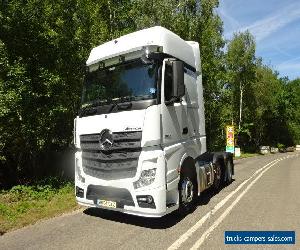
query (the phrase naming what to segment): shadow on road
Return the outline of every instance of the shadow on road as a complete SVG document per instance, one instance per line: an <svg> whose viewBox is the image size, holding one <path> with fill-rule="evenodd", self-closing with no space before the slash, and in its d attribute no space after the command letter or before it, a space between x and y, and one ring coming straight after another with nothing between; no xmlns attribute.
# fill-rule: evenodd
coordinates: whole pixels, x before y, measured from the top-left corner
<svg viewBox="0 0 300 250"><path fill-rule="evenodd" d="M98 208L89 208L85 210L84 209L83 213L89 216L97 217L102 219L107 220L113 221L121 223L129 224L142 227L154 229L166 229L171 227L175 225L182 220L185 216L180 214L176 211L173 212L160 218L152 218L142 217L131 215L126 214L119 212ZM208 204L211 198L227 186L225 185L217 192L210 190L204 191L198 199L197 199L195 208L191 213L199 207L203 206Z"/></svg>
<svg viewBox="0 0 300 250"><path fill-rule="evenodd" d="M220 192L225 188L230 185L236 180L234 179L231 180L233 181L229 184L225 184L221 186L221 188L217 191L215 191L211 189L206 190L203 192L201 194L197 201L196 205L196 209L199 206L207 205L212 197L219 193Z"/></svg>
<svg viewBox="0 0 300 250"><path fill-rule="evenodd" d="M169 228L175 225L185 217L180 215L176 212L174 212L160 218L152 218L142 217L131 215L120 213L122 212L111 211L99 208L89 208L85 210L84 209L84 214L101 218L107 220L115 221L121 223L129 224L142 227L154 229L164 229Z"/></svg>

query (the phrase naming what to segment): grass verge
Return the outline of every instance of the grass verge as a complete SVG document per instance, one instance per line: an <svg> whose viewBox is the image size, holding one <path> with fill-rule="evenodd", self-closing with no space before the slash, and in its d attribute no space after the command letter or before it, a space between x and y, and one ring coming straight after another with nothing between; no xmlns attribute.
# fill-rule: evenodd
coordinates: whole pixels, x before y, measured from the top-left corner
<svg viewBox="0 0 300 250"><path fill-rule="evenodd" d="M8 191L0 190L0 235L10 230L20 228L27 225L32 224L39 220L56 216L68 211L72 211L79 207L75 201L74 190L74 184L70 182L62 182L54 178L43 181L37 184L28 186L22 185L15 186Z"/></svg>

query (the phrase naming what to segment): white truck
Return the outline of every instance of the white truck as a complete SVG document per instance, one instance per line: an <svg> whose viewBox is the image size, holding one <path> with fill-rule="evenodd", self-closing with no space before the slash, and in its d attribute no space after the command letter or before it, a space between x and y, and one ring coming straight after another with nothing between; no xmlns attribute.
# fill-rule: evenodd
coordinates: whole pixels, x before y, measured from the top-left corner
<svg viewBox="0 0 300 250"><path fill-rule="evenodd" d="M206 151L206 143L204 105L199 45L197 42L185 41L175 34L162 27L153 27L126 35L92 49L86 64L86 73L83 90L81 108L74 122L74 142L77 149L75 156L75 185L77 202L88 207L98 207L135 215L151 217L161 217L177 209L185 214L195 205L195 199L206 189L210 187L217 189L224 183L230 183L234 172L233 158L231 153L211 153Z"/></svg>

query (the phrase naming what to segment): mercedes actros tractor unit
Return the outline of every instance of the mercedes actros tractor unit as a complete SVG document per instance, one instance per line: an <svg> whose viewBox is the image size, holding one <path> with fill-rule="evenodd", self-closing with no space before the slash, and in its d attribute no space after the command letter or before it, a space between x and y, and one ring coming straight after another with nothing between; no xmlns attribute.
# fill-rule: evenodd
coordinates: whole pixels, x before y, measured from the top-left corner
<svg viewBox="0 0 300 250"><path fill-rule="evenodd" d="M81 106L78 115L74 121L74 143L77 150L75 154L75 189L77 202L82 205L113 210L135 215L151 217L161 217L177 209L185 213L193 207L196 199L207 187L217 189L224 183L230 183L234 172L233 157L231 153L222 152L216 153L206 151L205 120L200 53L198 42L184 40L172 32L162 27L153 27L132 33L93 48L86 63L86 72L83 89Z"/></svg>

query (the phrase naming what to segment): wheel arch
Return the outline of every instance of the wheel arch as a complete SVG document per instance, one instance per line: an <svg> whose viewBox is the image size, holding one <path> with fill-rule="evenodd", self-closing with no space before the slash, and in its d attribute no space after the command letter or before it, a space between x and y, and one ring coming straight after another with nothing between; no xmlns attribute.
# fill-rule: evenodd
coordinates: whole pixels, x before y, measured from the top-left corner
<svg viewBox="0 0 300 250"><path fill-rule="evenodd" d="M195 175L196 178L196 172L195 161L192 157L187 155L188 154L184 154L184 155L181 160L180 163L180 173L183 173L188 172Z"/></svg>

